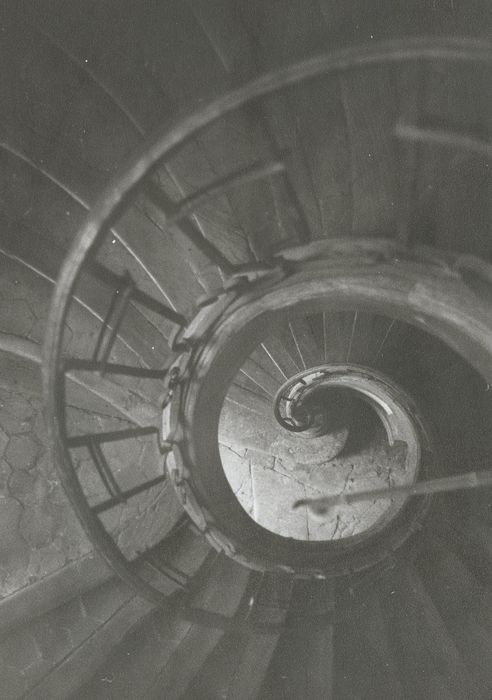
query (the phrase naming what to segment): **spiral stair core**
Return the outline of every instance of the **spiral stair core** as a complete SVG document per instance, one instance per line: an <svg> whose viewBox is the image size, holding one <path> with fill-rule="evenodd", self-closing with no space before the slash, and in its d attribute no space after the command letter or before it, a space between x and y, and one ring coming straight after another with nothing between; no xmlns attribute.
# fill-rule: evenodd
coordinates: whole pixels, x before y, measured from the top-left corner
<svg viewBox="0 0 492 700"><path fill-rule="evenodd" d="M492 398L492 351L490 209L492 14L488 2L290 2L171 0L21 3L12 0L0 14L0 156L1 162L0 309L0 698L7 700L111 698L185 700L489 700L492 696Z"/></svg>

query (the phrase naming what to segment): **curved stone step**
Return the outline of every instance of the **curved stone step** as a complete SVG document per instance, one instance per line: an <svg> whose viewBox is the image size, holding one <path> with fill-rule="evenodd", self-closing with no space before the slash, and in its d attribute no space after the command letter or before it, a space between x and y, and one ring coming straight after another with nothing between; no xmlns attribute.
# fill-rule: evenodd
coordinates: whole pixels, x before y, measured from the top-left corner
<svg viewBox="0 0 492 700"><path fill-rule="evenodd" d="M113 572L99 555L92 553L74 562L73 562L32 584L27 586L0 600L0 637L3 637L6 633L14 628L27 624L34 619L46 614L53 610L95 588L114 577Z"/></svg>
<svg viewBox="0 0 492 700"><path fill-rule="evenodd" d="M377 685L377 693L382 700L386 695L389 699L404 700L403 680L398 674L394 651L390 645L378 591L369 592L368 600L362 600L360 624L355 625L355 633L362 636L366 644L365 650L369 649L369 653L363 655L372 660L374 670L379 676L379 685Z"/></svg>
<svg viewBox="0 0 492 700"><path fill-rule="evenodd" d="M336 614L335 607L335 593L333 581L313 581L297 581L293 593L291 606L287 618L288 627L282 633L262 690L266 697L273 700L317 700L322 697L328 700L336 697L334 689L334 660L336 637L336 632L333 618ZM320 624L311 625L302 620L305 614L313 616L315 620L318 615L328 617Z"/></svg>
<svg viewBox="0 0 492 700"><path fill-rule="evenodd" d="M364 700L406 700L407 696L404 691L397 672L391 666L393 655L390 650L389 655L384 654L381 650L373 647L367 640L364 630L365 617L366 611L362 609L358 612L354 612L353 620L347 623L337 626L337 631L335 654L335 686L334 697L341 700L347 700L355 698L364 698Z"/></svg>
<svg viewBox="0 0 492 700"><path fill-rule="evenodd" d="M430 700L434 697L436 692L455 700L466 700L471 697L484 698L483 689L465 665L462 655L436 606L423 581L412 566L406 565L387 574L384 588L381 593L381 605L387 622L388 634L405 692L408 697L417 699Z"/></svg>
<svg viewBox="0 0 492 700"><path fill-rule="evenodd" d="M221 630L210 629L196 624L188 628L178 645L173 644L174 648L168 661L162 666L149 691L149 699L160 699L163 693L171 700L177 700L182 696L207 657L212 653L224 634ZM203 585L193 597L193 603L204 607L208 610L216 611L231 616L236 612L242 598L251 572L247 569L221 555Z"/></svg>
<svg viewBox="0 0 492 700"><path fill-rule="evenodd" d="M492 592L478 581L466 564L454 551L454 544L428 534L426 544L417 562L423 581L465 662L472 676L480 683L481 697L487 698L492 692L492 670L490 665L483 660L492 657Z"/></svg>
<svg viewBox="0 0 492 700"><path fill-rule="evenodd" d="M135 597L134 593L119 581L110 581L81 596L12 632L0 642L3 671L0 675L8 679L2 693L4 697L13 700L21 697L32 698L65 698L83 679L90 668L100 661L102 655L107 655L128 629L149 610L149 604ZM15 672L22 681L22 691L10 685L10 678Z"/></svg>
<svg viewBox="0 0 492 700"><path fill-rule="evenodd" d="M98 669L92 680L80 688L74 699L82 699L87 697L106 698L109 693L130 700L141 693L144 697L180 697L195 675L223 637L223 631L191 623L165 612L156 611L115 649L108 661ZM207 565L194 584L195 592L192 596L193 604L207 609L232 615L236 609L244 592L250 571L222 557L211 567Z"/></svg>
<svg viewBox="0 0 492 700"><path fill-rule="evenodd" d="M246 632L226 634L211 656L206 661L202 669L187 690L188 700L200 700L204 697L228 700L254 700L262 695L260 691L272 659L281 631L263 634L253 629ZM292 593L293 581L292 577L258 572L251 576L242 603L242 612L250 624L271 624L280 625L285 621Z"/></svg>
<svg viewBox="0 0 492 700"><path fill-rule="evenodd" d="M86 577L74 582L77 569L65 572L61 582L64 586L61 599L56 599L60 589L48 587L48 582L32 594L38 593L38 598L31 602L31 611L23 607L24 618L17 609L17 618L8 620L18 625L0 641L1 656L8 684L14 683L11 677L19 676L27 697L50 697L64 699L94 674L104 658L109 656L127 634L153 607L138 597L127 585L115 578L102 583L96 560L86 571L81 568ZM192 578L211 548L202 537L193 533L184 520L184 526L176 528L164 542L152 551L159 566L182 572L182 576ZM169 594L179 589L178 585L160 575L160 587ZM19 697L16 687L7 685L5 691L10 699ZM27 593L18 602L19 607L29 598ZM142 574L148 566L142 561L139 565ZM93 584L92 590L85 592L83 586ZM106 579L110 569L105 564ZM36 617L39 612L45 613Z"/></svg>

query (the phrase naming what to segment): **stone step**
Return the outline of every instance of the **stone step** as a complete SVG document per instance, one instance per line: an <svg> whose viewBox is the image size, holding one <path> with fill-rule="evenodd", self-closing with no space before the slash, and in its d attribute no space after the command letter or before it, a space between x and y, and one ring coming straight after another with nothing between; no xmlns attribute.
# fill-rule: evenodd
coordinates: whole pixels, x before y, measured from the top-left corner
<svg viewBox="0 0 492 700"><path fill-rule="evenodd" d="M113 572L99 555L92 553L33 583L0 600L0 638L14 628L27 624L32 620L44 615L109 580L114 576Z"/></svg>
<svg viewBox="0 0 492 700"><path fill-rule="evenodd" d="M6 693L9 699L19 697L21 693L28 692L34 697L66 698L69 690L73 692L93 674L103 659L123 637L153 606L139 599L127 585L112 576L111 571L99 558L88 558L85 562L60 573L49 581L44 581L19 594L5 609L5 629L10 629L0 641L0 654L7 683ZM183 525L175 529L167 540L152 551L156 559L180 571L191 580L210 549L205 539L190 530L184 520ZM170 594L180 588L141 561L139 567L146 576L151 573L161 589ZM101 652L98 656L98 644Z"/></svg>
<svg viewBox="0 0 492 700"><path fill-rule="evenodd" d="M2 696L12 700L19 697L64 699L84 678L89 669L100 662L101 655L107 654L127 629L149 610L149 604L136 598L133 592L120 581L112 580L101 585L93 591L81 595L62 606L10 633L0 643L0 656L2 660L2 677L7 679ZM11 679L15 676L22 681L22 688L11 686Z"/></svg>
<svg viewBox="0 0 492 700"><path fill-rule="evenodd" d="M316 700L320 698L334 699L334 653L335 631L334 624L329 620L312 628L302 622L302 616L298 618L299 610L316 617L318 614L334 616L335 596L333 582L327 581L300 581L295 584L292 596L291 609L286 618L287 628L282 632L261 692L267 698L274 700Z"/></svg>
<svg viewBox="0 0 492 700"><path fill-rule="evenodd" d="M205 663L203 667L187 690L187 700L200 700L204 697L209 698L222 698L226 700L238 700L246 698L256 698L268 668L281 631L272 631L265 635L252 627L227 633ZM237 614L251 625L263 625L268 624L281 625L287 613L292 593L293 581L292 576L261 572L252 572Z"/></svg>
<svg viewBox="0 0 492 700"><path fill-rule="evenodd" d="M195 675L223 637L223 631L191 623L164 611L157 611L126 637L122 644L115 649L108 661L99 668L90 682L80 688L73 700L82 700L88 697L106 699L109 690L113 696L130 699L140 695L147 697L180 697ZM203 574L198 574L197 588L192 600L194 605L213 611L231 615L237 608L249 577L249 571L224 557L220 557L211 568L207 567Z"/></svg>
<svg viewBox="0 0 492 700"><path fill-rule="evenodd" d="M204 626L193 624L177 646L174 642L173 652L167 663L162 666L150 689L149 700L160 700L165 693L166 700L177 700L182 697L205 661L223 637L224 631L216 629L208 629ZM193 598L193 603L212 611L219 612L230 617L237 611L252 571L241 566L221 555L209 575L204 585Z"/></svg>
<svg viewBox="0 0 492 700"><path fill-rule="evenodd" d="M424 582L412 565L406 565L387 574L380 598L386 621L390 643L399 671L399 675L404 681L405 692L408 696L428 700L434 697L433 693L437 690L445 697L445 693L454 700L467 700L473 697L485 700L482 688L465 664L460 650L439 611Z"/></svg>
<svg viewBox="0 0 492 700"><path fill-rule="evenodd" d="M483 697L489 697L492 692L492 670L490 665L483 660L492 657L492 592L475 577L464 561L455 553L453 544L428 534L425 548L420 554L417 564L423 581L472 676L479 682Z"/></svg>

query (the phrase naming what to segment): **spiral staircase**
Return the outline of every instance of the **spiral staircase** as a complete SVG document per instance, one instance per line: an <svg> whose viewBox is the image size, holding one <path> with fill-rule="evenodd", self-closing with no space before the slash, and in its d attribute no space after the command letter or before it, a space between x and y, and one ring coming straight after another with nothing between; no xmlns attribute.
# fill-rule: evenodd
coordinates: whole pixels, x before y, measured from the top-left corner
<svg viewBox="0 0 492 700"><path fill-rule="evenodd" d="M112 698L408 700L492 698L492 454L491 185L491 6L483 1L341 2L177 1L12 2L0 10L1 92L0 365L0 696L6 700Z"/></svg>

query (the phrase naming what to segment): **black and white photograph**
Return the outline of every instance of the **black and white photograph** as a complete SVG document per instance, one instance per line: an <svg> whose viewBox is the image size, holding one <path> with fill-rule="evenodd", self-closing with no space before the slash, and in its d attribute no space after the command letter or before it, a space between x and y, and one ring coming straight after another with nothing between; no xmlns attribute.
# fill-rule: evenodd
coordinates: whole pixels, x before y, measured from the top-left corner
<svg viewBox="0 0 492 700"><path fill-rule="evenodd" d="M0 700L492 700L492 0L0 0Z"/></svg>

